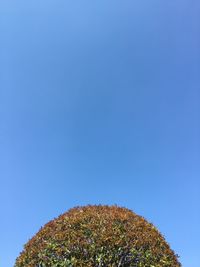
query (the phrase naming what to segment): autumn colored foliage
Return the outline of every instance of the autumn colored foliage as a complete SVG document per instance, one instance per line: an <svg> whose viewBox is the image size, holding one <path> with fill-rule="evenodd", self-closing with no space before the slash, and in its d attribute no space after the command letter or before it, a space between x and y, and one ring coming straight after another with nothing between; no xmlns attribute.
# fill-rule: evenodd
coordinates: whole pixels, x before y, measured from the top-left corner
<svg viewBox="0 0 200 267"><path fill-rule="evenodd" d="M130 210L116 206L88 205L89 206L77 207L72 209L48 223L25 245L24 250L17 259L14 267L107 267L180 267L177 257L166 242L163 237L153 225L149 223L142 217L137 215Z"/></svg>

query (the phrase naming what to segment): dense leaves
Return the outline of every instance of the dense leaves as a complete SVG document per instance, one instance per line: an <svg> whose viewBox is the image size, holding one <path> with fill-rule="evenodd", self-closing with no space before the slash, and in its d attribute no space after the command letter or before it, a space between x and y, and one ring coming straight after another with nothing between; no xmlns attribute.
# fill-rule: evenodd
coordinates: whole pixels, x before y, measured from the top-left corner
<svg viewBox="0 0 200 267"><path fill-rule="evenodd" d="M23 251L17 259L14 267L110 267L177 267L181 266L176 256L157 229L143 218L137 215L130 210L114 206L90 206L75 207L62 215L46 224L25 246Z"/></svg>

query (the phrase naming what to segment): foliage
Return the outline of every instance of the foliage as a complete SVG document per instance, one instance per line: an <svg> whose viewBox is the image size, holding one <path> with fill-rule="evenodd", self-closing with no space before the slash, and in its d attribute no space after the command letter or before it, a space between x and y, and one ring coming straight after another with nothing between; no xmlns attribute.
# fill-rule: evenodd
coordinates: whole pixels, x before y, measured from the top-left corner
<svg viewBox="0 0 200 267"><path fill-rule="evenodd" d="M151 224L147 222L144 218L137 215L130 210L114 206L90 206L78 207L74 208L48 223L25 245L24 250L17 259L14 267L110 267L177 267L181 266L176 256L157 229Z"/></svg>

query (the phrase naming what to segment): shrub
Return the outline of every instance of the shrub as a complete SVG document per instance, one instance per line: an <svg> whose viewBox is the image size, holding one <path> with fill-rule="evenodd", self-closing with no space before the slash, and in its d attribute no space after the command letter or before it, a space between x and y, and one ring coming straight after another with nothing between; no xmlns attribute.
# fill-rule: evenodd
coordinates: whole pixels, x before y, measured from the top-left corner
<svg viewBox="0 0 200 267"><path fill-rule="evenodd" d="M83 207L75 207L62 215L46 224L24 247L24 250L16 260L15 267L68 267L72 266L83 267L127 267L131 266L140 267L177 267L181 266L176 256L157 229L142 217L125 208L114 206L88 205Z"/></svg>

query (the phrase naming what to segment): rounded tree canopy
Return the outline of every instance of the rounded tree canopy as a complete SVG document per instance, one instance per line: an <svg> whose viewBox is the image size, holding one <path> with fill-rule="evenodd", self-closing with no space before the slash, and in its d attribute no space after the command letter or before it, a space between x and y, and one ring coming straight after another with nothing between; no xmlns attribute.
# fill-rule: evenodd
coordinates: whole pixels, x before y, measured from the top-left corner
<svg viewBox="0 0 200 267"><path fill-rule="evenodd" d="M117 206L87 205L89 206L76 207L63 214L46 224L24 247L24 249L16 261L15 267L108 267L127 267L131 266L138 267L180 267L177 257L171 249L163 237L156 228L142 217L137 215L129 209L123 208Z"/></svg>

